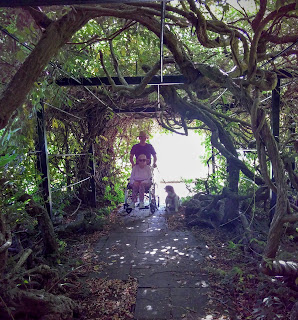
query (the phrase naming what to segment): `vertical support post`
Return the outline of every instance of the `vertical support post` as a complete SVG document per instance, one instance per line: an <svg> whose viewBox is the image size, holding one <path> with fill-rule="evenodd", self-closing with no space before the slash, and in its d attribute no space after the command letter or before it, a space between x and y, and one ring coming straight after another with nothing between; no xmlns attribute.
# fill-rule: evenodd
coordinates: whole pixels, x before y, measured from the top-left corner
<svg viewBox="0 0 298 320"><path fill-rule="evenodd" d="M290 134L295 134L297 124L296 123L294 117L291 117L291 121L292 119L290 126ZM295 142L293 148L293 153L297 152L298 154L298 147L297 149L298 146L296 141L296 145ZM295 158L294 157L292 164L292 169L295 170L296 166L295 162ZM296 146L297 144L297 147Z"/></svg>
<svg viewBox="0 0 298 320"><path fill-rule="evenodd" d="M91 177L90 182L91 193L90 202L90 206L95 208L96 206L96 193L95 176L95 171L94 152L94 147L93 143L92 143L89 149L89 164Z"/></svg>
<svg viewBox="0 0 298 320"><path fill-rule="evenodd" d="M89 201L90 206L95 208L96 206L96 192L95 177L95 170L94 153L94 149L93 140L88 150L89 156L89 168L91 177L90 182L90 186L91 192L90 196ZM89 137L90 135L92 140L93 139L92 136L91 131L92 133L92 113L89 111L87 115L88 123L88 127Z"/></svg>
<svg viewBox="0 0 298 320"><path fill-rule="evenodd" d="M271 120L271 124L272 132L274 136L276 141L279 142L279 129L280 109L280 78L278 78L278 81L276 87L272 92L272 105ZM277 195L273 192L271 191L270 211L270 215L271 219L273 218L275 211L276 199ZM271 168L272 180L274 183L274 174L272 169Z"/></svg>
<svg viewBox="0 0 298 320"><path fill-rule="evenodd" d="M44 105L41 100L41 108L38 109L36 113L37 119L37 139L36 143L37 159L37 168L41 174L42 181L40 185L42 192L45 204L47 211L51 220L53 219L52 210L52 202L50 186L50 180L48 158L47 142L46 135L45 123L44 118Z"/></svg>

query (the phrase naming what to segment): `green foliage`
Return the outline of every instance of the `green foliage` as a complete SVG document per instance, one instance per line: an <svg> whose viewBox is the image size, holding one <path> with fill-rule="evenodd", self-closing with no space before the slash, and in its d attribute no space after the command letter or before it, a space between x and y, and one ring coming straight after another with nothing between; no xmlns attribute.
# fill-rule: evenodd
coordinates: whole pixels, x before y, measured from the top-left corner
<svg viewBox="0 0 298 320"><path fill-rule="evenodd" d="M192 200L192 196L185 196L187 197L182 197L181 199L182 205L186 202L190 200L191 198Z"/></svg>
<svg viewBox="0 0 298 320"><path fill-rule="evenodd" d="M4 215L12 230L21 225L27 225L28 229L33 229L37 222L27 214L25 207L27 203L20 202L19 199L24 193L33 193L37 191L36 182L39 178L34 165L34 157L30 153L32 144L30 140L30 119L27 123L27 127L22 124L22 116L16 116L11 126L0 131L0 191L2 195L0 206L0 212ZM34 200L38 199L39 194L35 193Z"/></svg>
<svg viewBox="0 0 298 320"><path fill-rule="evenodd" d="M269 268L271 271L273 268L273 260L272 259L264 258L263 256L263 259L265 263L266 268Z"/></svg>
<svg viewBox="0 0 298 320"><path fill-rule="evenodd" d="M7 154L5 155L0 157L0 167L4 167L7 164L11 162L16 159L17 155L13 155Z"/></svg>
<svg viewBox="0 0 298 320"><path fill-rule="evenodd" d="M238 266L234 266L231 271L231 272L234 277L238 277L239 281L239 282L243 282L243 277L244 271Z"/></svg>
<svg viewBox="0 0 298 320"><path fill-rule="evenodd" d="M228 248L233 250L238 249L240 245L235 243L234 242L230 240L229 242L228 240Z"/></svg>
<svg viewBox="0 0 298 320"><path fill-rule="evenodd" d="M67 243L65 241L59 240L58 241L59 248L58 249L60 254L66 253L65 252L67 247ZM58 260L57 262L59 263Z"/></svg>
<svg viewBox="0 0 298 320"><path fill-rule="evenodd" d="M256 239L257 238L253 238L249 241L252 243L254 242L257 243L260 247L264 247L266 243L264 241Z"/></svg>
<svg viewBox="0 0 298 320"><path fill-rule="evenodd" d="M219 268L208 267L207 270L209 273L215 276L219 279L222 280L226 277L227 273L226 271Z"/></svg>
<svg viewBox="0 0 298 320"><path fill-rule="evenodd" d="M71 190L70 190L61 191L59 187L56 191L52 191L52 200L53 198L52 205L52 209L56 217L57 216L61 215L62 217L65 213L65 209L72 203L74 196L75 192L76 194L76 188L72 193ZM57 183L56 186L57 188Z"/></svg>
<svg viewBox="0 0 298 320"><path fill-rule="evenodd" d="M124 189L122 184L120 183L114 183L113 186L113 190L110 185L107 185L105 189L105 192L104 199L110 203L111 209L116 208L119 203L123 202L124 198Z"/></svg>
<svg viewBox="0 0 298 320"><path fill-rule="evenodd" d="M108 216L110 212L110 209L106 207L102 207L101 209L100 207L97 211L98 216L105 217L103 216Z"/></svg>

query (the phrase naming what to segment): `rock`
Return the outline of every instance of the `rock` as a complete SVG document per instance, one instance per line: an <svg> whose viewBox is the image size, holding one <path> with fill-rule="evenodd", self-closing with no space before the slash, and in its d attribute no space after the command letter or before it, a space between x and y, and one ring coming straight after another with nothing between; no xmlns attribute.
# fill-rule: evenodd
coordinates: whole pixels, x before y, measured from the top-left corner
<svg viewBox="0 0 298 320"><path fill-rule="evenodd" d="M199 200L193 199L191 199L184 203L185 209L185 217L187 218L189 216L200 213L201 211L201 204Z"/></svg>

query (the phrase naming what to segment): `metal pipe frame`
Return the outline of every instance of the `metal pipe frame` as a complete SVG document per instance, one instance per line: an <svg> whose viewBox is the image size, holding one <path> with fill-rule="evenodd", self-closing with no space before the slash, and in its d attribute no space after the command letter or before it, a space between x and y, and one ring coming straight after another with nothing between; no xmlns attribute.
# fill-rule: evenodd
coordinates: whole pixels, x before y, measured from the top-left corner
<svg viewBox="0 0 298 320"><path fill-rule="evenodd" d="M165 0L0 0L0 7L14 7L37 6L53 6L60 5L58 6L65 5L88 5L107 4L111 4L116 3L114 4L123 3L146 3L151 2L162 1L164 2ZM173 0L166 0L167 2L171 1Z"/></svg>

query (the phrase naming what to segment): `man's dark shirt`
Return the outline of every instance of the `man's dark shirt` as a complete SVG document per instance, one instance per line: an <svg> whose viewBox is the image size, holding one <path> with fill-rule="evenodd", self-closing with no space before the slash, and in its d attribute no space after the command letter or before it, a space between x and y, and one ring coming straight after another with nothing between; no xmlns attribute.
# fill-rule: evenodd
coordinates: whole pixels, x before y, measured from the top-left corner
<svg viewBox="0 0 298 320"><path fill-rule="evenodd" d="M149 159L150 160L148 164L152 163L151 162L151 155L155 155L156 153L152 145L147 143L143 146L142 146L139 144L135 144L132 148L130 153L136 156L137 159L139 155L144 154L146 155L147 159Z"/></svg>

